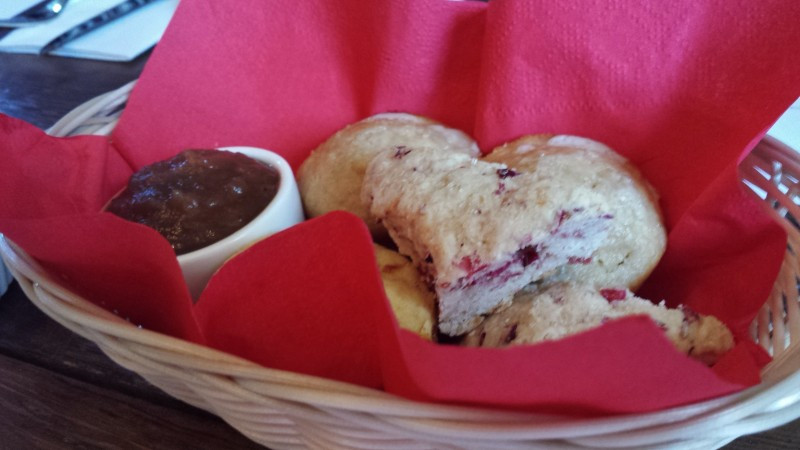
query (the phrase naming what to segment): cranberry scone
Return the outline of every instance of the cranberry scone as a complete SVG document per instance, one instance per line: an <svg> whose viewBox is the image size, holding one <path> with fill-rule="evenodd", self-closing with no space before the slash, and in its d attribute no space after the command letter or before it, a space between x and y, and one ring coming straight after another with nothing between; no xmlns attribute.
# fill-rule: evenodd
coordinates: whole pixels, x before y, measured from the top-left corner
<svg viewBox="0 0 800 450"><path fill-rule="evenodd" d="M312 217L336 210L344 210L355 214L364 220L375 238L379 240L385 237L385 229L377 223L369 213L367 207L361 203L360 194L364 173L371 158L382 149L398 146L421 148L434 148L444 151L460 152L474 157L480 153L475 141L464 133L426 118L404 113L382 113L343 128L317 147L303 163L298 171L298 185L307 214Z"/></svg>
<svg viewBox="0 0 800 450"><path fill-rule="evenodd" d="M652 271L665 251L666 235L658 205L658 198L653 188L642 177L636 168L623 157L601 143L582 137L563 135L541 135L526 136L496 148L483 160L505 164L519 172L547 172L554 178L570 179L587 185L607 198L608 213L614 216L606 241L591 256L587 264L563 266L554 277L565 281L588 282L600 287L609 286L624 286L635 290ZM565 163L581 158L585 162L581 164Z"/></svg>
<svg viewBox="0 0 800 450"><path fill-rule="evenodd" d="M368 166L361 195L373 216L385 226L401 253L409 256L437 295L438 329L443 335L458 336L478 325L484 315L511 301L514 294L526 285L567 264L584 264L605 241L614 219L605 196L589 186L543 172L518 172L503 164L480 161L465 154L404 146L397 146L376 156ZM564 164L582 164L579 157Z"/></svg>
<svg viewBox="0 0 800 450"><path fill-rule="evenodd" d="M528 344L549 340L555 340L600 326L608 321L631 315L647 315L661 327L667 337L680 352L707 364L712 364L723 354L732 348L734 343L732 335L728 328L715 317L699 314L685 307L674 309L665 307L663 300L659 305L638 297L625 289L598 289L590 285L558 283L540 288L535 287L519 292L510 306L490 316L464 338L463 344L469 346L499 347Z"/></svg>

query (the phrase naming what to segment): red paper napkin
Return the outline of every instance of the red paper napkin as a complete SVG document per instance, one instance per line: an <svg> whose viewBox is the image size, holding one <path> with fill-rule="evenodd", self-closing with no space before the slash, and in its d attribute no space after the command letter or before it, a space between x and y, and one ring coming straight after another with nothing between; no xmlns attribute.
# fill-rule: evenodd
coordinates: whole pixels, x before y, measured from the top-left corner
<svg viewBox="0 0 800 450"><path fill-rule="evenodd" d="M280 152L296 169L310 150L341 127L369 115L387 110L419 112L469 131L474 123L486 4L471 2L456 4L446 1L316 1L267 6L258 0L247 0L235 8L219 8L211 1L192 2L191 7L181 5L140 80L127 106L122 123L114 132L115 141L126 159L138 166L173 155L176 148L227 145L259 145ZM161 110L154 114L151 108L155 101Z"/></svg>
<svg viewBox="0 0 800 450"><path fill-rule="evenodd" d="M676 0L664 5L654 2L635 4L625 1L594 0L555 5L547 1L500 2L489 9L481 96L475 132L487 148L535 128L554 132L592 137L607 144L632 160L660 193L668 227L673 227L696 198L730 163L750 150L750 142L764 131L800 96L800 63L795 55L800 38L797 22L800 6L793 0L754 2L743 0Z"/></svg>
<svg viewBox="0 0 800 450"><path fill-rule="evenodd" d="M0 148L7 163L0 170L0 229L89 299L151 328L215 347L268 366L353 382L421 400L587 414L649 411L730 393L756 382L765 354L748 339L745 328L769 292L785 250L785 235L740 188L734 165L800 92L800 62L786 42L800 42L800 32L790 20L800 12L797 2L689 1L642 5L625 2L583 2L578 6L539 2L354 1L272 4L253 0L222 10L208 0L182 4L145 70L109 143L95 138L54 139L8 117L0 119ZM642 292L717 315L734 329L739 345L711 370L677 353L648 319L638 317L610 323L601 328L557 342L506 350L472 349L431 344L398 329L382 290L366 229L347 213L331 213L264 240L230 261L210 283L197 305L191 306L169 249L158 235L96 212L133 169L190 147L250 145L276 150L297 167L312 148L345 124L382 111L406 111L426 115L475 134L484 149L529 132L574 133L607 142L634 161L660 191L670 233L667 255Z"/></svg>

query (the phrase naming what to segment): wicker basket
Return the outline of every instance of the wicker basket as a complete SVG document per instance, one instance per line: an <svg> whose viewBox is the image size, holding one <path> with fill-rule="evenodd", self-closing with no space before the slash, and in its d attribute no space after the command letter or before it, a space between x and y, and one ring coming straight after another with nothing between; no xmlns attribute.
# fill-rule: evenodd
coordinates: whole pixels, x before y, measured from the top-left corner
<svg viewBox="0 0 800 450"><path fill-rule="evenodd" d="M794 203L800 171L800 157L791 149L767 137L740 166L744 182L761 198L789 234L789 248L773 291L751 328L754 338L775 357L764 370L762 384L734 395L652 413L594 418L579 418L419 403L374 390L305 375L269 369L225 353L138 328L60 286L20 249L0 235L0 254L32 302L54 320L97 344L112 360L137 373L172 396L220 416L252 440L273 448L326 448L402 449L419 448L681 448L717 448L744 434L755 433L800 418L800 306L797 286L798 260L794 249L800 248L800 235L789 219L800 216L800 208ZM64 117L48 132L60 136L80 134L108 134L115 124L134 83L91 100Z"/></svg>

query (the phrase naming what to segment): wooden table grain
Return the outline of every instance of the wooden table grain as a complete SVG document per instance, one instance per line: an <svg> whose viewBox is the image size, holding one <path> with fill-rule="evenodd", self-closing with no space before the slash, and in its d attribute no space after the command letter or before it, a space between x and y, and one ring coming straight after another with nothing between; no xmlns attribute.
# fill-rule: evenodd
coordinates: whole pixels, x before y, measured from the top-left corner
<svg viewBox="0 0 800 450"><path fill-rule="evenodd" d="M125 449L190 449L259 448L217 417L178 401L150 385L139 376L113 363L92 343L76 335L47 317L30 302L15 283L0 300L0 444L0 449L120 448ZM146 62L147 54L129 63L111 63L76 59L0 54L0 113L19 118L45 129L72 109L91 98L119 87L138 77ZM777 429L737 439L726 446L728 450L753 449L800 449L800 419Z"/></svg>

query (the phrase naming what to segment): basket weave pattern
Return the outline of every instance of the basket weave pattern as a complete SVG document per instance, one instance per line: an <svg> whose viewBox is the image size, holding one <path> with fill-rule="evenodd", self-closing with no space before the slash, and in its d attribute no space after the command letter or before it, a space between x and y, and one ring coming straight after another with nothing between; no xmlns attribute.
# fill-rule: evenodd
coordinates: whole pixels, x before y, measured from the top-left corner
<svg viewBox="0 0 800 450"><path fill-rule="evenodd" d="M751 328L754 339L775 357L762 373L763 383L744 392L695 404L652 413L587 419L419 403L378 391L324 379L266 368L218 351L139 328L62 287L20 249L0 235L0 254L28 297L50 317L76 333L96 343L112 360L136 373L174 397L218 415L251 439L272 448L362 448L366 449L477 448L716 448L744 434L758 432L800 418L800 308L798 288L800 237L792 218L800 218L799 196L800 158L793 150L770 138L763 140L741 165L742 181L768 206L768 210L790 235L785 259L773 290ZM48 130L52 135L110 134L133 87L133 83L83 104Z"/></svg>

